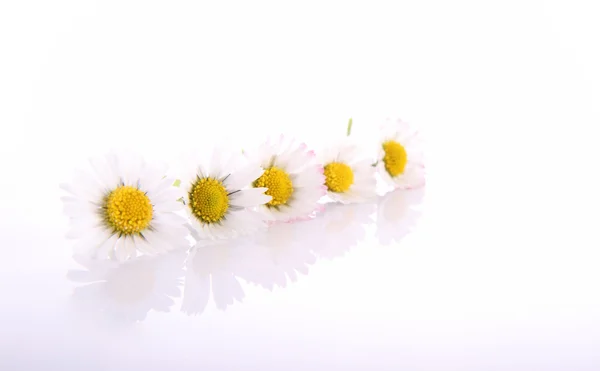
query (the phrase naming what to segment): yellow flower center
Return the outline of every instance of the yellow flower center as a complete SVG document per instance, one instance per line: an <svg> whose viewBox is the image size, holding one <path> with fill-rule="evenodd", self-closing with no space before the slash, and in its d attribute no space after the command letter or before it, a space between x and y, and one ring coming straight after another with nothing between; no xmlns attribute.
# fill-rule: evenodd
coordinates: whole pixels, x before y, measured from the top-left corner
<svg viewBox="0 0 600 371"><path fill-rule="evenodd" d="M396 177L404 172L407 161L407 154L405 148L399 143L395 141L392 140L385 142L382 146L385 153L383 160L386 170L392 177Z"/></svg>
<svg viewBox="0 0 600 371"><path fill-rule="evenodd" d="M326 178L325 183L329 191L333 192L342 193L348 191L351 186L354 182L354 175L352 170L347 164L336 162L334 162L329 164L324 167L324 173Z"/></svg>
<svg viewBox="0 0 600 371"><path fill-rule="evenodd" d="M192 211L193 215L197 217L201 222L208 223L212 223L219 222L225 215L229 207L229 198L226 189L220 181L212 178L203 178L197 180L193 185L189 193L189 205Z"/></svg>
<svg viewBox="0 0 600 371"><path fill-rule="evenodd" d="M105 219L106 223L116 232L122 235L138 234L147 228L152 220L153 208L150 200L145 193L134 187L130 186L119 186L106 196L104 205Z"/></svg>
<svg viewBox="0 0 600 371"><path fill-rule="evenodd" d="M290 198L294 191L293 185L289 175L281 169L276 167L272 167L265 170L262 176L257 179L254 183L254 187L267 187L266 195L270 195L273 199L265 205L272 207L286 204Z"/></svg>

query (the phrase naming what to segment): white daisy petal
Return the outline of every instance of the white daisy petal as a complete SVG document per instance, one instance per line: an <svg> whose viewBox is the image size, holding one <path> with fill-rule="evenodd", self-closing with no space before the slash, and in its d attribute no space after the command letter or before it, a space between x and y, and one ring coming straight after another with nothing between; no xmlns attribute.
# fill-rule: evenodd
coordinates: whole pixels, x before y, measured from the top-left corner
<svg viewBox="0 0 600 371"><path fill-rule="evenodd" d="M148 189L147 194L150 197L155 197L160 195L164 192L173 188L176 188L173 185L174 181L170 180L162 179L161 180L160 182L155 184L151 189Z"/></svg>
<svg viewBox="0 0 600 371"><path fill-rule="evenodd" d="M94 202L99 202L103 197L108 188L100 184L95 180L88 175L82 172L76 172L74 179L74 183L78 184L77 192L82 198Z"/></svg>
<svg viewBox="0 0 600 371"><path fill-rule="evenodd" d="M117 261L122 262L123 262L127 259L128 255L127 254L127 250L126 246L127 238L121 238L116 241L116 243L114 247L114 257Z"/></svg>
<svg viewBox="0 0 600 371"><path fill-rule="evenodd" d="M119 177L112 171L111 167L107 164L106 159L102 158L90 158L89 160L90 164L95 172L97 178L100 184L104 187L109 187L119 181Z"/></svg>
<svg viewBox="0 0 600 371"><path fill-rule="evenodd" d="M220 172L222 172L223 168L222 160L222 156L219 150L215 149L214 148L211 158L209 168L209 173L211 177L220 178L224 175Z"/></svg>
<svg viewBox="0 0 600 371"><path fill-rule="evenodd" d="M324 185L324 171L323 166L319 164L319 165L312 165L312 171L305 171L294 175L294 185L296 188L305 187L318 187Z"/></svg>
<svg viewBox="0 0 600 371"><path fill-rule="evenodd" d="M156 254L157 252L147 241L141 238L136 238L133 240L135 246L137 250L145 254L152 255Z"/></svg>
<svg viewBox="0 0 600 371"><path fill-rule="evenodd" d="M184 226L186 222L186 219L179 215L174 213L162 213L157 215L152 219L154 220L161 224L165 224L177 226Z"/></svg>
<svg viewBox="0 0 600 371"><path fill-rule="evenodd" d="M70 230L66 233L65 237L69 239L78 239L83 237L87 235L99 233L102 231L107 230L101 222L91 219L83 220L77 219L72 221Z"/></svg>
<svg viewBox="0 0 600 371"><path fill-rule="evenodd" d="M97 248L93 256L96 259L107 259L113 254L115 245L119 239L119 235L113 234L109 235L106 233L101 236L99 236L96 243Z"/></svg>
<svg viewBox="0 0 600 371"><path fill-rule="evenodd" d="M233 191L241 189L249 186L257 179L263 174L263 169L257 166L249 166L246 168L231 174L224 180L224 184L228 190Z"/></svg>
<svg viewBox="0 0 600 371"><path fill-rule="evenodd" d="M62 183L58 186L62 189L67 192L71 195L75 196L79 198L81 195L81 194L78 189L74 188L69 184L65 183Z"/></svg>
<svg viewBox="0 0 600 371"><path fill-rule="evenodd" d="M294 198L299 202L306 202L312 206L316 206L316 202L323 196L326 194L326 190L325 186L321 186L317 187L313 187L309 188L309 187L300 188L295 191Z"/></svg>
<svg viewBox="0 0 600 371"><path fill-rule="evenodd" d="M181 225L165 224L153 223L153 227L156 233L160 234L161 238L162 238L166 241L170 242L170 248L181 248L182 245L174 245L177 241L177 237L181 235L187 235L188 232L186 227L183 224ZM187 247L187 241L183 239L179 241ZM182 243L185 241L186 243Z"/></svg>
<svg viewBox="0 0 600 371"><path fill-rule="evenodd" d="M149 244L158 252L165 252L171 250L169 243L166 241L166 237L162 236L158 231L151 230L144 233L143 237L146 241Z"/></svg>
<svg viewBox="0 0 600 371"><path fill-rule="evenodd" d="M82 237L78 241L73 247L73 251L75 255L80 255L86 259L94 257L96 253L107 240L111 237L111 233L105 230L97 230L97 231L89 233Z"/></svg>
<svg viewBox="0 0 600 371"><path fill-rule="evenodd" d="M284 168L290 173L295 173L300 171L308 164L313 160L315 155L313 151L307 151L307 147L306 144L302 143L298 147L293 149L286 153L280 154L273 165Z"/></svg>
<svg viewBox="0 0 600 371"><path fill-rule="evenodd" d="M61 198L63 202L63 210L66 215L73 218L79 218L91 215L98 213L100 209L99 209L98 205L86 200L73 199L69 199Z"/></svg>
<svg viewBox="0 0 600 371"><path fill-rule="evenodd" d="M349 164L353 162L357 159L360 154L359 153L359 149L356 145L352 144L346 144L348 145L344 145L340 146L339 152L337 157L339 161L344 163Z"/></svg>
<svg viewBox="0 0 600 371"><path fill-rule="evenodd" d="M129 237L131 238L125 238L124 241L125 242L124 246L126 254L126 259L128 259L136 256L136 252L135 245L133 237Z"/></svg>
<svg viewBox="0 0 600 371"><path fill-rule="evenodd" d="M171 186L170 188L164 191L157 195L152 197L153 202L158 203L177 201L179 199L185 196L185 192L179 188Z"/></svg>
<svg viewBox="0 0 600 371"><path fill-rule="evenodd" d="M183 207L182 203L178 201L174 200L169 200L171 201L165 201L161 203L155 205L154 208L157 212L172 212L181 210Z"/></svg>
<svg viewBox="0 0 600 371"><path fill-rule="evenodd" d="M223 156L221 166L221 172L222 176L233 173L238 169L243 168L245 159L242 152L239 153L236 153L232 155L227 156Z"/></svg>
<svg viewBox="0 0 600 371"><path fill-rule="evenodd" d="M242 207L252 207L262 205L270 201L272 197L264 194L267 188L252 188L250 189L242 190L238 192L231 194L229 198L231 205Z"/></svg>

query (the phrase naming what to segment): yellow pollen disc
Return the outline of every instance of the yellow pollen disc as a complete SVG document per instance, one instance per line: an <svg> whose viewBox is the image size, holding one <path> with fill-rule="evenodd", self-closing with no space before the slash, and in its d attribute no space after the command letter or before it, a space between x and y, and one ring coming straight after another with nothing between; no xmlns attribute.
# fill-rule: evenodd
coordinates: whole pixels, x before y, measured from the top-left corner
<svg viewBox="0 0 600 371"><path fill-rule="evenodd" d="M354 175L352 170L347 164L336 162L334 162L329 164L324 167L324 173L326 178L325 183L329 191L333 192L342 193L348 191L351 186L354 182Z"/></svg>
<svg viewBox="0 0 600 371"><path fill-rule="evenodd" d="M212 223L219 222L225 215L229 207L229 198L226 189L220 181L212 178L203 178L197 180L193 185L189 193L189 205L193 213L201 222L208 223Z"/></svg>
<svg viewBox="0 0 600 371"><path fill-rule="evenodd" d="M405 148L399 143L395 141L392 140L385 142L382 146L385 153L383 160L386 170L392 178L402 174L404 172L407 161L407 154Z"/></svg>
<svg viewBox="0 0 600 371"><path fill-rule="evenodd" d="M105 215L105 221L114 231L124 235L138 234L147 228L152 220L153 208L150 200L145 193L134 187L130 186L119 186L106 196L104 205Z"/></svg>
<svg viewBox="0 0 600 371"><path fill-rule="evenodd" d="M288 174L280 168L274 167L266 169L262 176L253 183L254 187L264 187L268 188L265 194L272 196L272 200L265 205L270 206L277 206L286 204L294 191L292 182Z"/></svg>

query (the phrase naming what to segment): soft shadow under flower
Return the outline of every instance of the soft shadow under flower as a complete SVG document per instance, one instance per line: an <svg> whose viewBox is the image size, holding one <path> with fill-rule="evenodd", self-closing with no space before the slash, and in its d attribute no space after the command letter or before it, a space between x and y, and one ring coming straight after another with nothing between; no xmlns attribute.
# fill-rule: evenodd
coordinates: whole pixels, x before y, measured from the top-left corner
<svg viewBox="0 0 600 371"><path fill-rule="evenodd" d="M387 245L400 240L413 231L422 213L422 204L425 193L425 187L413 189L398 189L380 197L377 215L377 225L376 236L381 244Z"/></svg>
<svg viewBox="0 0 600 371"><path fill-rule="evenodd" d="M183 262L186 254L182 252L173 252L153 257L145 256L119 264L113 261L101 260L91 260L81 256L74 256L75 260L86 269L82 270L70 270L67 274L68 279L74 282L85 284L74 288L73 297L82 310L94 313L104 314L112 320L126 322L144 321L150 309L161 312L169 312L170 308L174 303L173 298L180 296L180 287L183 281Z"/></svg>

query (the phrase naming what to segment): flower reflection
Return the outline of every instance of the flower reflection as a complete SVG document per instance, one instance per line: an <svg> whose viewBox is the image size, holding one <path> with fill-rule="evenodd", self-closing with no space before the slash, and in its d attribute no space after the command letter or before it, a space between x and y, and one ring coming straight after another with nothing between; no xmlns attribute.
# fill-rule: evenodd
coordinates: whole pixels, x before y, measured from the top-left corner
<svg viewBox="0 0 600 371"><path fill-rule="evenodd" d="M414 229L422 211L421 207L425 192L425 186L420 188L403 190L399 189L391 192L380 198L377 214L377 222L376 237L381 244L387 245L402 239Z"/></svg>
<svg viewBox="0 0 600 371"><path fill-rule="evenodd" d="M271 290L275 287L286 287L288 281L295 282L299 275L307 274L310 266L316 262L316 257L311 250L318 238L320 226L316 218L293 223L279 223L271 225L269 229L254 236L253 240L256 246L256 256L262 263L247 267L242 274L247 281L265 288Z"/></svg>
<svg viewBox="0 0 600 371"><path fill-rule="evenodd" d="M202 314L210 302L211 294L217 308L223 311L236 302L242 302L245 296L243 286L245 282L271 290L277 287L286 287L288 283L297 281L299 276L308 274L310 266L317 262L317 257L330 258L343 255L367 235L367 226L373 224L372 216L376 208L376 204L326 204L327 212L310 220L294 223L279 223L271 225L268 230L252 237L202 242L193 247L189 255L186 265L187 272L183 297L182 311L190 315Z"/></svg>
<svg viewBox="0 0 600 371"><path fill-rule="evenodd" d="M373 224L374 221L373 216L378 205L370 203L345 205L334 203L330 203L325 206L325 212L317 219L321 228L318 243L312 247L319 258L333 259L344 255L353 247L366 238L368 226Z"/></svg>
<svg viewBox="0 0 600 371"><path fill-rule="evenodd" d="M272 290L276 286L285 287L288 280L296 281L298 274L307 274L309 265L317 260L310 250L311 243L302 237L310 236L312 220L296 223L280 223L270 226L269 231L251 237L245 237L228 240L201 241L191 249L186 265L187 270L182 307L182 311L189 315L202 314L209 303L211 295L218 309L225 310L236 302L243 302L244 296L241 280Z"/></svg>
<svg viewBox="0 0 600 371"><path fill-rule="evenodd" d="M114 320L128 322L143 321L151 309L161 312L167 312L174 303L173 298L180 296L180 287L183 281L183 261L186 255L181 252L174 252L152 257L146 256L119 264L115 262L103 260L90 260L78 255L73 258L86 269L68 271L67 277L70 281L85 284L74 288L73 296L77 304L87 311L104 314Z"/></svg>
<svg viewBox="0 0 600 371"><path fill-rule="evenodd" d="M243 289L237 277L247 266L258 263L255 249L251 241L247 238L238 238L227 240L218 240L195 244L190 251L186 264L186 275L182 307L182 311L190 315L202 314L209 302L211 292L217 308L223 310L236 302L241 302L244 297Z"/></svg>

